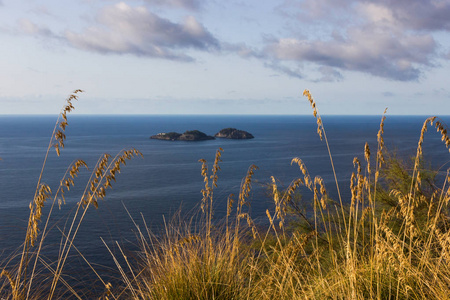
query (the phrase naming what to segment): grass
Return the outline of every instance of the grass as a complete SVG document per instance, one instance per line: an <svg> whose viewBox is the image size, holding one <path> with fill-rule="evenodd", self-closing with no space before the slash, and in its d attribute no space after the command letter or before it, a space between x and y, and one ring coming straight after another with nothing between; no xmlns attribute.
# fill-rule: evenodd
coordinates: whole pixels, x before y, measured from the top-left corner
<svg viewBox="0 0 450 300"><path fill-rule="evenodd" d="M252 177L257 167L251 166L241 184L239 195L227 198L227 215L220 221L214 220L214 191L219 180L222 149L217 150L213 167L209 169L206 161L201 158L201 172L205 184L199 213L191 219L182 216L165 224L165 231L157 235L146 227L135 226L140 249L133 259L117 244L122 256L111 255L121 275L121 283L113 287L92 267L93 272L104 286L104 293L96 297L103 299L406 299L446 299L450 288L449 173L442 179L426 167L422 157L423 136L429 127L434 125L446 148L450 146L445 124L436 117L426 119L420 132L416 155L410 166L385 150L383 137L385 115L381 119L374 155L366 142L363 152L364 160L353 159L355 170L350 179L351 199L342 199L324 124L310 91L304 91L317 122L317 133L327 147L332 171L334 175L338 198L333 200L328 194L323 179L318 176L312 178L301 158L294 158L291 164L298 165L301 176L293 180L287 188L278 188L276 179L272 177L270 188L274 206L267 210L267 227L256 226L248 211ZM75 161L70 167L52 197L50 188L38 180L36 194L30 205L29 226L17 266L6 263L2 265L0 296L6 299L83 298L85 291L74 288L62 277L62 271L85 213L90 206L98 207L98 199L102 199L126 160L140 154L136 149L120 152L114 159L108 155L101 156L76 207L76 214L62 234L60 257L56 262L48 262L42 257L41 246L47 232L47 226L53 206L64 203L64 192L73 186L76 175L86 164L82 161ZM54 147L58 153L64 146L64 129L67 124L67 113L74 108L71 101L77 98L79 90L70 96L61 114L48 148ZM312 191L311 210L302 210L301 189ZM52 200L50 213L42 220L42 206ZM43 277L50 278L44 286L38 279Z"/></svg>

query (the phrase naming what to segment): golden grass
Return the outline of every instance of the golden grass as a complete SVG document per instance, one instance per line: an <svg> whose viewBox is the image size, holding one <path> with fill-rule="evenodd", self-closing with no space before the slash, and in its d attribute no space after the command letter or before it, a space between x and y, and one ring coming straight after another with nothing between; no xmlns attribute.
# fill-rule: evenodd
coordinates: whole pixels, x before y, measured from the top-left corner
<svg viewBox="0 0 450 300"><path fill-rule="evenodd" d="M222 149L217 150L213 167L209 170L206 160L201 159L201 172L205 185L202 191L199 214L187 220L181 216L165 224L165 231L158 234L152 233L145 224L142 228L136 224L137 238L141 248L135 260L128 256L118 243L122 258L109 251L121 275L122 284L114 287L92 268L105 288L100 299L369 299L447 299L450 286L450 232L449 227L450 175L448 170L440 188L436 185L435 174L423 167L423 139L428 127L434 125L446 147L450 146L445 124L436 117L428 118L421 129L415 158L410 168L386 151L383 137L386 109L383 114L377 136L377 150L374 158L367 142L364 146L361 159L355 157L353 161L355 169L350 178L350 199L342 199L323 121L312 95L307 90L303 93L309 100L318 125L317 132L327 148L339 199L335 201L329 197L323 179L319 176L312 177L301 158L293 158L291 164L299 167L299 178L294 178L288 187L280 188L275 177L270 178L270 188L274 206L266 211L268 226L256 226L248 211L253 176L258 167L251 165L242 182L237 200L231 193L227 200L227 211L223 221L213 219L215 204L214 191L218 184ZM5 280L0 287L0 295L12 299L26 299L53 298L57 287L65 286L72 298L83 299L83 291L75 290L65 281L61 274L70 250L79 228L88 207L98 207L98 200L103 198L126 160L141 154L136 150L123 151L113 158L108 155L101 156L77 205L75 215L63 236L62 250L57 262L51 264L41 257L40 253L47 226L40 233L39 229L43 206L50 197L52 191L39 179L35 196L30 206L30 220L19 267L2 268L0 277ZM70 165L55 194L52 205L64 203L64 193L69 190L81 168L86 166L82 160ZM54 133L49 147L64 148L66 113L74 108L69 103L63 110L61 123ZM36 266L39 262L52 277L48 291L42 292L34 282ZM301 189L312 192L311 211L301 209L299 205L306 202L301 197Z"/></svg>
<svg viewBox="0 0 450 300"><path fill-rule="evenodd" d="M368 142L363 147L363 164L358 158L354 159L355 170L350 181L351 199L336 202L329 198L322 178L316 175L313 180L301 158L294 158L291 162L300 168L302 177L293 180L286 189L280 191L275 178L271 176L271 187L275 212L266 211L269 225L266 231L256 229L248 213L241 211L250 191L251 178L255 169L251 168L243 181L235 214L235 223L231 222L232 197L228 198L225 227L212 227L211 219L213 200L209 179L217 178L217 155L212 177L208 177L206 161L202 160L202 174L205 180L204 198L202 205L206 220L205 227L193 230L192 224L169 224L164 238L152 238L151 247L142 246L142 276L136 280L136 286L127 286L131 290L139 290L144 294L134 295L136 299L375 299L447 299L450 285L450 238L448 208L450 193L447 175L444 183L439 189L421 167L423 135L428 124L433 124L436 118L427 119L420 135L416 157L411 174L385 151L383 135L386 110L382 116L377 137L378 146L373 167ZM300 186L313 192L312 215L295 207ZM323 123L311 94L305 91L317 120L319 137L325 140L334 173L331 151L327 141ZM450 143L440 120L435 125L447 147ZM427 184L422 183L422 176L426 178ZM241 221L247 219L247 227ZM292 224L293 217L298 219Z"/></svg>
<svg viewBox="0 0 450 300"><path fill-rule="evenodd" d="M78 99L78 94L83 90L75 90L68 98L57 119L44 159L37 185L35 195L29 206L30 210L28 225L19 261L18 266L2 266L1 276L7 279L0 288L0 296L10 299L52 299L58 284L63 284L74 297L81 300L80 291L76 291L63 279L62 274L66 261L82 222L88 209L92 205L98 209L98 200L105 197L107 189L111 187L116 175L127 160L141 154L137 149L121 150L114 158L107 154L102 155L94 168L84 191L76 205L75 213L69 227L61 232L62 240L58 258L56 262L48 262L42 255L42 246L49 229L49 221L56 203L60 209L65 202L64 194L69 191L82 167L88 168L83 160L77 160L70 165L53 195L50 187L42 181L43 175L50 149L54 148L58 157L66 139L65 129L68 124L67 114L74 110L73 101ZM40 222L43 217L42 210L46 202L52 198L49 214L44 217L45 223L44 227L40 231ZM50 285L43 290L39 282L34 286L37 275L41 278L50 279Z"/></svg>

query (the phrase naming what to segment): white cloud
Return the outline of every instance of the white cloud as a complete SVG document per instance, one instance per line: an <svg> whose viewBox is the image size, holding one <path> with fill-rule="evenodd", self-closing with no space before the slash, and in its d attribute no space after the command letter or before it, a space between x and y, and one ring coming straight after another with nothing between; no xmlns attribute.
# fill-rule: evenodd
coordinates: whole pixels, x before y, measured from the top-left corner
<svg viewBox="0 0 450 300"><path fill-rule="evenodd" d="M123 2L104 8L97 17L97 24L88 28L83 33L75 33L71 31L66 31L65 36L71 45L81 49L103 53L129 54L178 60L192 60L192 58L177 50L189 48L193 48L206 51L219 48L219 42L210 32L192 16L187 17L183 23L174 23L167 19L162 18L151 12L146 8L142 6L138 7L132 7Z"/></svg>
<svg viewBox="0 0 450 300"><path fill-rule="evenodd" d="M294 78L303 79L304 77L299 68L295 69L292 69L276 61L272 61L272 62L263 64L266 67L272 69L280 73L282 73Z"/></svg>
<svg viewBox="0 0 450 300"><path fill-rule="evenodd" d="M414 0L286 0L276 10L287 16L285 26L291 25L292 31L282 30L265 35L261 33L263 46L248 44L250 42L230 43L219 41L195 16L187 16L182 22L175 22L156 14L148 9L153 5L164 5L170 8L199 9L204 2L199 0L144 0L147 6L133 6L124 2L102 8L96 15L90 26L80 29L69 29L62 33L56 33L45 27L24 19L19 24L20 31L26 34L61 40L78 49L107 54L128 54L139 56L185 61L195 60L189 50L209 52L231 53L246 58L260 60L263 65L281 73L298 78L306 78L309 74L301 74L299 67L308 63L322 75L319 79L310 79L314 81L329 81L342 80L344 71L356 71L379 77L403 81L417 80L423 75L424 71L439 64L438 59L450 59L450 54L445 54L448 50L442 50L432 35L437 31L450 31L450 0L436 0L430 1Z"/></svg>
<svg viewBox="0 0 450 300"><path fill-rule="evenodd" d="M326 66L320 66L318 70L321 74L322 76L319 78L315 80L312 81L316 82L331 82L340 81L343 79L343 75L338 71L334 68Z"/></svg>
<svg viewBox="0 0 450 300"><path fill-rule="evenodd" d="M438 58L438 44L433 37L432 32L450 30L450 1L394 0L353 0L346 1L324 0L307 0L300 2L293 0L287 0L281 10L286 12L291 7L296 7L302 9L296 14L291 12L290 16L295 17L302 27L302 36L295 34L266 43L265 53L274 59L298 63L309 62L323 67L344 70L357 71L385 78L404 81L417 80L423 74L423 70L435 65L434 61ZM318 23L322 23L321 28L332 28L327 35L316 35L312 28ZM323 78L330 79L329 75ZM304 16L309 16L305 21Z"/></svg>
<svg viewBox="0 0 450 300"><path fill-rule="evenodd" d="M314 20L318 21L322 20L331 21L329 20L344 19L351 20L360 16L354 15L355 11L361 9L366 11L368 19L373 21L380 20L395 20L395 22L401 23L404 27L419 30L450 30L450 0L299 0L286 0L279 10L286 12L296 11L289 8L295 7L302 10L295 16L309 19L308 21Z"/></svg>
<svg viewBox="0 0 450 300"><path fill-rule="evenodd" d="M372 23L376 23L380 24L384 22L385 26L389 25L393 28L397 21L393 11L387 7L379 4L373 3L363 3L358 5L356 9L365 18L367 22Z"/></svg>
<svg viewBox="0 0 450 300"><path fill-rule="evenodd" d="M430 65L430 56L435 53L436 43L430 35L401 36L394 36L389 32L368 28L353 29L348 32L348 37L342 41L338 40L323 41L315 40L281 39L274 43L267 46L266 52L281 60L288 60L301 62L306 61L312 62L320 65L347 70L364 72L377 76L399 80L417 80L420 74L419 66Z"/></svg>
<svg viewBox="0 0 450 300"><path fill-rule="evenodd" d="M398 21L402 23L405 28L414 29L422 31L424 30L437 31L443 30L448 31L450 30L450 0L432 0L428 1L418 0L379 0L377 1L371 1L383 6L389 8L396 17Z"/></svg>
<svg viewBox="0 0 450 300"><path fill-rule="evenodd" d="M199 9L203 3L201 0L145 0L147 3L156 5L174 7L182 8L186 9L195 10Z"/></svg>
<svg viewBox="0 0 450 300"><path fill-rule="evenodd" d="M42 26L39 26L27 19L22 19L20 20L19 21L19 31L25 34L50 38L59 38L58 36L54 34L51 30L46 27Z"/></svg>
<svg viewBox="0 0 450 300"><path fill-rule="evenodd" d="M48 28L34 23L27 19L20 19L18 26L18 32L39 37L58 39L66 42L76 48L99 53L130 54L138 56L152 57L172 60L191 61L195 59L185 53L187 49L194 49L202 51L218 51L221 47L219 42L194 16L187 16L183 22L176 23L156 15L143 6L132 7L122 2L115 5L103 8L98 14L93 25L80 32L68 30L61 34L56 34Z"/></svg>

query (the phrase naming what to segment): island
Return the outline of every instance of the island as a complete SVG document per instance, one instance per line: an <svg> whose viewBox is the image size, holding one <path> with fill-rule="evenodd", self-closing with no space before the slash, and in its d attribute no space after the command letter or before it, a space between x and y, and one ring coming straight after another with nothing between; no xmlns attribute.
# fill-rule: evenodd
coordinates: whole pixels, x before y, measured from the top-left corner
<svg viewBox="0 0 450 300"><path fill-rule="evenodd" d="M217 133L214 136L218 138L237 139L251 139L255 137L247 131L239 130L235 128L226 128L221 130Z"/></svg>
<svg viewBox="0 0 450 300"><path fill-rule="evenodd" d="M187 131L182 134L176 132L160 133L156 135L151 136L150 139L168 140L171 141L196 141L211 140L215 139L214 137L206 135L206 134L198 130L193 130L191 131Z"/></svg>

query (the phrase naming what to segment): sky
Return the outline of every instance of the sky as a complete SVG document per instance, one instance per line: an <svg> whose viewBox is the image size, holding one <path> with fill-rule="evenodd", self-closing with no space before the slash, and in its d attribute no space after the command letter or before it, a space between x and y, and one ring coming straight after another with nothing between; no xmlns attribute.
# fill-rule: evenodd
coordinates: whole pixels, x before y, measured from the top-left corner
<svg viewBox="0 0 450 300"><path fill-rule="evenodd" d="M308 101L302 94L304 89L310 90L322 115L330 114L357 115L366 114L381 115L387 106L390 115L450 115L450 0L153 0L129 1L101 0L0 0L0 114L57 114L64 103L64 99L75 89L85 90L75 105L77 114L279 114L300 115L312 113Z"/></svg>

